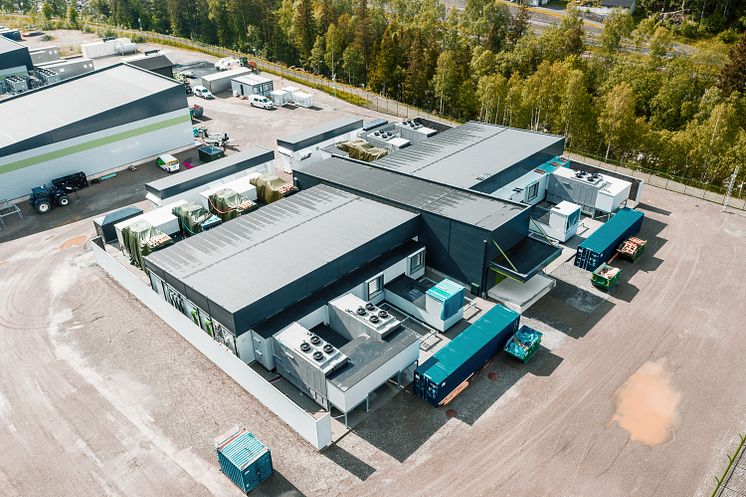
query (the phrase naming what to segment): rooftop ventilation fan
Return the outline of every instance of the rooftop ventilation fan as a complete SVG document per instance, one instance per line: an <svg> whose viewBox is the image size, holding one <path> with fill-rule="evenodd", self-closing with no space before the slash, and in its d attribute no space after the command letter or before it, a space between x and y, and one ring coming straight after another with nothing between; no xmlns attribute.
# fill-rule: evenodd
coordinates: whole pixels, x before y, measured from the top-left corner
<svg viewBox="0 0 746 497"><path fill-rule="evenodd" d="M358 307L357 311L356 311L358 315L363 316L367 314L366 309L361 306L359 307Z"/></svg>
<svg viewBox="0 0 746 497"><path fill-rule="evenodd" d="M319 351L315 351L313 354L313 358L317 361L321 362L324 358L324 357L323 353Z"/></svg>
<svg viewBox="0 0 746 497"><path fill-rule="evenodd" d="M367 302L365 306L367 310L371 311L375 309L375 305L370 302Z"/></svg>
<svg viewBox="0 0 746 497"><path fill-rule="evenodd" d="M305 341L303 341L300 345L300 350L304 352L309 352L311 349L311 347L309 343Z"/></svg>
<svg viewBox="0 0 746 497"><path fill-rule="evenodd" d="M332 345L328 344L325 344L322 350L328 354L330 354L334 351L334 347Z"/></svg>
<svg viewBox="0 0 746 497"><path fill-rule="evenodd" d="M378 314L379 317L383 319L385 319L389 317L389 316L388 312L384 310L380 310Z"/></svg>
<svg viewBox="0 0 746 497"><path fill-rule="evenodd" d="M371 315L369 319L371 323L377 323L381 320L375 315Z"/></svg>
<svg viewBox="0 0 746 497"><path fill-rule="evenodd" d="M315 345L318 345L321 341L321 339L316 335L312 335L310 338L310 342Z"/></svg>

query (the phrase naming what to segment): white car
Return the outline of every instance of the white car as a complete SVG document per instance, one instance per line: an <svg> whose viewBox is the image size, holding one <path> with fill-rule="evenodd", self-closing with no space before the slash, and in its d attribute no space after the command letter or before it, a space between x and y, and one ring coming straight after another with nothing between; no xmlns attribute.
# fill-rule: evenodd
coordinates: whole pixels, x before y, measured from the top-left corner
<svg viewBox="0 0 746 497"><path fill-rule="evenodd" d="M218 60L214 65L214 66L217 71L224 71L230 69L232 65L236 64L240 64L239 60L233 57L229 57Z"/></svg>
<svg viewBox="0 0 746 497"><path fill-rule="evenodd" d="M265 96L255 94L249 96L249 102L251 106L270 110L275 108L273 101L269 99Z"/></svg>
<svg viewBox="0 0 746 497"><path fill-rule="evenodd" d="M205 99L214 99L214 95L205 87L200 85L198 86L193 87L193 91L194 95L198 96Z"/></svg>

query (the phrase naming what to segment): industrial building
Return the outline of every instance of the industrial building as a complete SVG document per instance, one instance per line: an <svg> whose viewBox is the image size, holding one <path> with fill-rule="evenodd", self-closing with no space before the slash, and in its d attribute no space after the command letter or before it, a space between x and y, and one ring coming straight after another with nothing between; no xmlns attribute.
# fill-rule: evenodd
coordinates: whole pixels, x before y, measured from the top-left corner
<svg viewBox="0 0 746 497"><path fill-rule="evenodd" d="M33 69L33 63L28 48L6 37L0 36L0 83L4 82L5 78L9 76L23 76Z"/></svg>
<svg viewBox="0 0 746 497"><path fill-rule="evenodd" d="M274 91L274 85L272 80L255 74L248 74L232 79L231 84L232 92L234 96L239 96L260 95L270 97L272 92Z"/></svg>
<svg viewBox="0 0 746 497"><path fill-rule="evenodd" d="M44 69L52 72L59 76L61 80L69 79L89 73L94 71L94 64L91 59L83 57L75 57L68 59L59 59L48 62L37 64L37 69Z"/></svg>
<svg viewBox="0 0 746 497"><path fill-rule="evenodd" d="M246 363L258 363L268 370L277 370L325 408L331 405L345 413L366 400L368 394L390 379L413 367L418 357L419 337L375 305L384 300L384 285L403 275L418 279L425 273L424 247L416 241L420 228L420 215L321 184L274 203L148 256L145 263L150 275L152 289L225 345Z"/></svg>
<svg viewBox="0 0 746 497"><path fill-rule="evenodd" d="M363 120L358 118L340 118L308 130L277 139L277 149L279 156L280 167L287 172L293 171L327 158L331 157L331 153L323 149L328 146L347 139L355 138L358 132L363 129Z"/></svg>
<svg viewBox="0 0 746 497"><path fill-rule="evenodd" d="M225 184L253 173L269 173L275 156L273 151L256 146L197 167L166 177L146 183L146 198L158 206L178 200L184 200L202 203L203 198L202 193L207 190Z"/></svg>
<svg viewBox="0 0 746 497"><path fill-rule="evenodd" d="M123 64L117 64L79 77L0 101L0 121L15 123L0 130L0 197L17 198L28 194L31 187L43 184L52 178L80 171L91 177L133 162L193 144L193 134L186 96L180 83L144 70Z"/></svg>
<svg viewBox="0 0 746 497"><path fill-rule="evenodd" d="M296 186L302 189L322 183L422 214L423 228L418 239L428 247L428 265L468 286L473 294L480 295L494 284L496 272L526 282L561 253L557 247L529 235L530 206L503 200L481 193L440 183L372 165L335 157L309 166L295 173Z"/></svg>

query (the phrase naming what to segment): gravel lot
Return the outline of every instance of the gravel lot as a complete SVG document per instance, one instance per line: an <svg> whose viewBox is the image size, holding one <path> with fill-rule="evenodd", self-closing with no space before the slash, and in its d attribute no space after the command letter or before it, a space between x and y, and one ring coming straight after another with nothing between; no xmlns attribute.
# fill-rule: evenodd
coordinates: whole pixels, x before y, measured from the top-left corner
<svg viewBox="0 0 746 497"><path fill-rule="evenodd" d="M525 321L546 332L545 348L526 366L499 355L447 409L433 409L404 390L334 446L319 454L94 266L86 239L94 235L91 221L85 219L0 244L0 252L0 496L70 496L241 495L218 471L211 439L236 424L249 428L271 447L277 472L253 495L268 496L530 496L538 497L709 496L715 475L720 473L743 428L746 399L735 381L746 374L743 303L746 299L746 217L720 212L719 206L648 186L642 208L647 217L640 236L650 241L645 254L635 265L620 262L624 271L620 285L608 295L591 288L588 275L566 263L557 270L558 286L527 313ZM635 440L614 421L616 394L629 378L651 361L662 365L679 397L669 441L651 447ZM318 113L356 112L339 102ZM210 112L243 118L243 111L214 107ZM264 121L256 129L257 136L271 137Z"/></svg>

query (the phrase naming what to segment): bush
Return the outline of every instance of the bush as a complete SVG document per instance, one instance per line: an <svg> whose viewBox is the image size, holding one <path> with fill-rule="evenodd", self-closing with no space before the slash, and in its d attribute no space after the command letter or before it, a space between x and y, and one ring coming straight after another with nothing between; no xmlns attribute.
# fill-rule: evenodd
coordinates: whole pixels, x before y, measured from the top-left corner
<svg viewBox="0 0 746 497"><path fill-rule="evenodd" d="M134 43L144 43L146 40L144 36L137 34L139 35L135 35L131 36L131 41Z"/></svg>
<svg viewBox="0 0 746 497"><path fill-rule="evenodd" d="M41 41L48 42L48 41L52 41L54 38L53 36L46 34L45 34L41 37Z"/></svg>
<svg viewBox="0 0 746 497"><path fill-rule="evenodd" d="M94 31L92 27L86 24L82 26L81 31L84 33L93 33Z"/></svg>
<svg viewBox="0 0 746 497"><path fill-rule="evenodd" d="M717 36L721 41L726 44L732 44L738 41L739 37L739 33L732 28L728 29L723 31Z"/></svg>

